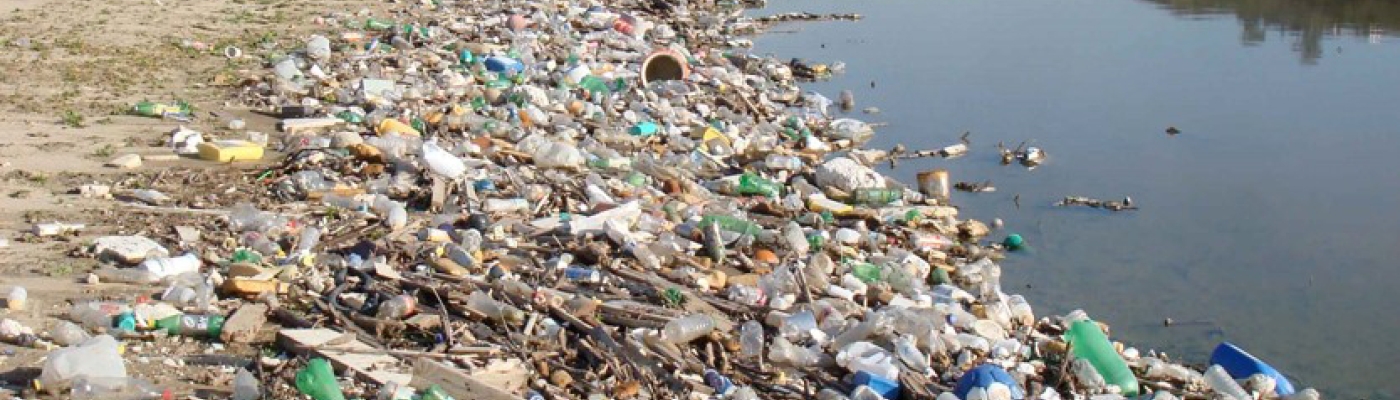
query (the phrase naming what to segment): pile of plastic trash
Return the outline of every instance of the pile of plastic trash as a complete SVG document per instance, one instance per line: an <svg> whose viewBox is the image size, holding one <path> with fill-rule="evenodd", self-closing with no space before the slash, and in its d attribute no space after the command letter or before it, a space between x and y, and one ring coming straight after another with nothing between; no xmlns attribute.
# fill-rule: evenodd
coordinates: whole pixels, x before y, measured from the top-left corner
<svg viewBox="0 0 1400 400"><path fill-rule="evenodd" d="M440 1L416 3L390 18L361 13L324 15L325 34L305 38L303 46L266 51L266 70L245 80L237 98L282 117L282 133L265 137L267 154L283 157L252 182L261 203L244 203L205 219L206 237L191 245L136 236L102 238L89 253L109 264L94 279L162 289L153 301L74 303L67 322L36 339L62 345L46 359L38 385L89 399L170 395L126 374L115 338L150 335L230 342L240 335L230 311L264 303L258 312L282 326L279 357L303 365L295 376L240 370L233 398L306 395L322 400L346 398L344 391L381 399L517 397L536 398L918 399L1195 398L1318 398L1316 391L1295 389L1286 377L1232 345L1221 345L1205 372L1109 340L1108 326L1079 311L1066 316L1037 316L1024 297L1004 291L998 260L1023 245L1019 236L1001 241L984 222L963 218L949 201L947 175L910 185L875 171L885 153L861 148L876 130L864 121L834 116L830 98L800 89L798 79L840 72L841 67L780 60L750 54L738 33L753 32L763 24L740 15L743 4L719 2ZM182 128L171 139L172 149L223 162L264 158L264 145L251 140L208 140ZM285 344L315 325L347 336L302 348ZM392 364L366 370L345 355L379 356ZM434 381L437 365L463 379ZM187 200L172 192L159 203L176 206ZM340 385L334 371L365 385ZM362 343L353 353L328 349Z"/></svg>

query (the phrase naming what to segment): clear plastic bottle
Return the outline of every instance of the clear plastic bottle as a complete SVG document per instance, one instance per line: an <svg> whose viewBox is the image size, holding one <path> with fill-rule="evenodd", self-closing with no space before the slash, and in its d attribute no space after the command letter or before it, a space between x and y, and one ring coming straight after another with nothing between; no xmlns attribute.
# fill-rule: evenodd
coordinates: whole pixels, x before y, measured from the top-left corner
<svg viewBox="0 0 1400 400"><path fill-rule="evenodd" d="M762 324L755 320L750 320L741 325L740 332L740 352L745 358L755 359L761 355L764 347L764 334Z"/></svg>
<svg viewBox="0 0 1400 400"><path fill-rule="evenodd" d="M69 314L69 318L75 322L88 329L108 328L112 327L113 317L119 314L130 311L130 308L124 304L113 302L88 302L84 303L74 304L70 309Z"/></svg>
<svg viewBox="0 0 1400 400"><path fill-rule="evenodd" d="M805 255L810 251L810 244L807 239L805 233L799 224L794 221L789 223L783 227L781 233L784 241L788 247L794 254Z"/></svg>
<svg viewBox="0 0 1400 400"><path fill-rule="evenodd" d="M1030 326L1034 325L1035 319L1033 311L1030 305L1022 295L1009 295L1006 302L1010 309L1011 317L1013 321L1021 326Z"/></svg>
<svg viewBox="0 0 1400 400"><path fill-rule="evenodd" d="M1204 372L1204 380L1207 386L1220 395L1237 400L1248 400L1253 398L1219 365L1212 365Z"/></svg>
<svg viewBox="0 0 1400 400"><path fill-rule="evenodd" d="M461 159L438 146L434 141L426 141L422 143L421 149L423 156L423 160L429 170L436 174L443 176L449 179L456 179L462 176L466 170L466 165Z"/></svg>
<svg viewBox="0 0 1400 400"><path fill-rule="evenodd" d="M513 199L486 199L483 206L484 211L490 213L511 213L529 210L531 205L527 199L521 198Z"/></svg>
<svg viewBox="0 0 1400 400"><path fill-rule="evenodd" d="M103 267L93 272L102 282L115 283L139 284L143 285L152 284L159 282L161 278L150 271L138 268L125 268Z"/></svg>
<svg viewBox="0 0 1400 400"><path fill-rule="evenodd" d="M376 317L380 319L393 320L399 320L404 318L413 313L418 301L413 296L402 294L381 303L376 312Z"/></svg>
<svg viewBox="0 0 1400 400"><path fill-rule="evenodd" d="M467 305L468 308L486 315L489 319L502 321L513 324L523 322L524 318L524 312L508 304L502 303L493 299L485 293L480 291L476 291L469 295Z"/></svg>
<svg viewBox="0 0 1400 400"><path fill-rule="evenodd" d="M1088 360L1080 358L1073 358L1070 369L1075 378L1079 388L1093 392L1104 389L1106 385L1104 378L1094 367Z"/></svg>
<svg viewBox="0 0 1400 400"><path fill-rule="evenodd" d="M895 352L899 359L907 366L917 372L928 375L934 372L929 363L928 357L918 349L915 342L911 336L902 336L894 340Z"/></svg>
<svg viewBox="0 0 1400 400"><path fill-rule="evenodd" d="M678 345L688 343L703 336L707 335L716 328L715 320L708 315L702 314L693 314L687 316L671 320L662 328L662 338L670 342Z"/></svg>
<svg viewBox="0 0 1400 400"><path fill-rule="evenodd" d="M163 390L143 379L128 377L97 377L79 376L72 382L71 399L78 400L154 400L171 398L170 390Z"/></svg>
<svg viewBox="0 0 1400 400"><path fill-rule="evenodd" d="M773 344L769 348L768 358L772 363L800 368L815 365L820 361L819 356L807 348L803 348L793 344L780 336L773 339Z"/></svg>
<svg viewBox="0 0 1400 400"><path fill-rule="evenodd" d="M79 344L91 338L91 335L83 328L71 322L65 321L58 321L50 333L51 339L57 344L63 346L70 346Z"/></svg>

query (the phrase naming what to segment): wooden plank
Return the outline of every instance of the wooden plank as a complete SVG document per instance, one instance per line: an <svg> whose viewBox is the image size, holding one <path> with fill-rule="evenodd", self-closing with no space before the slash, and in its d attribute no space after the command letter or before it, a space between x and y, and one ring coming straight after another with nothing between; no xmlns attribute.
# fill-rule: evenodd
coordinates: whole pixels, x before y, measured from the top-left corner
<svg viewBox="0 0 1400 400"><path fill-rule="evenodd" d="M520 397L476 378L459 369L425 358L420 358L415 362L410 386L420 389L424 389L434 384L438 385L451 396L460 399L491 400L518 400Z"/></svg>
<svg viewBox="0 0 1400 400"><path fill-rule="evenodd" d="M413 379L411 374L400 371L400 362L397 358L383 354L373 354L374 348L363 342L353 338L342 344L336 343L333 348L326 348L332 341L342 337L344 333L329 329L318 328L314 329L284 329L278 332L278 340L283 347L299 353L312 353L328 359L336 369L353 371L357 375L377 384L382 385L391 382L407 386Z"/></svg>
<svg viewBox="0 0 1400 400"><path fill-rule="evenodd" d="M249 343L253 341L267 319L268 306L260 303L253 303L242 306L225 321L220 336L221 340L227 343Z"/></svg>
<svg viewBox="0 0 1400 400"><path fill-rule="evenodd" d="M290 134L297 134L305 131L318 129L332 127L342 124L344 121L338 118L330 117L325 118L303 118L285 119L280 122L280 127L283 132Z"/></svg>

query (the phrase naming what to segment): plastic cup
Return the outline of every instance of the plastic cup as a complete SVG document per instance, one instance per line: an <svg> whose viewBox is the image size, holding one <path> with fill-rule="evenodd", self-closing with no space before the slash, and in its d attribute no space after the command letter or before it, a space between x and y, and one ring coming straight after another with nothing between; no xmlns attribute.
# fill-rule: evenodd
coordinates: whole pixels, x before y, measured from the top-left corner
<svg viewBox="0 0 1400 400"><path fill-rule="evenodd" d="M25 288L17 286L12 288L8 294L7 301L7 307L11 310L24 310L27 302L27 292Z"/></svg>

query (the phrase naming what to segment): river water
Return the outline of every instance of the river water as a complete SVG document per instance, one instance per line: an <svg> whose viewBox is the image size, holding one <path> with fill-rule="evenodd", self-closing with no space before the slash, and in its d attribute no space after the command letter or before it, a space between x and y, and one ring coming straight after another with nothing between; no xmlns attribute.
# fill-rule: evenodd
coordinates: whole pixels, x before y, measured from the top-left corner
<svg viewBox="0 0 1400 400"><path fill-rule="evenodd" d="M1400 315L1400 176L1393 164L1400 155L1400 40L1388 31L1400 27L1400 6L1389 2L1287 1L997 0L776 0L753 15L793 11L861 13L863 21L785 24L757 39L755 51L817 62L845 61L847 73L805 87L835 99L842 89L853 90L859 108L878 106L880 114L851 113L852 117L886 124L868 147L887 149L902 142L911 149L943 147L970 131L971 153L959 159L904 162L888 173L912 185L916 171L949 168L954 181L992 181L997 192L953 196L966 215L981 219L1004 218L1008 232L1022 233L1032 248L1004 261L1004 288L1026 295L1040 315L1061 314L1079 308L1112 325L1114 338L1143 349L1157 349L1189 362L1205 363L1214 345L1228 339L1266 360L1303 386L1317 387L1329 398L1394 398L1400 395ZM1015 145L1025 141L1048 151L1049 161L1037 169L1000 165L995 144ZM1142 209L1123 213L1051 206L1067 194L1114 199L1130 196ZM1182 132L1172 137L1163 132L1171 125Z"/></svg>

